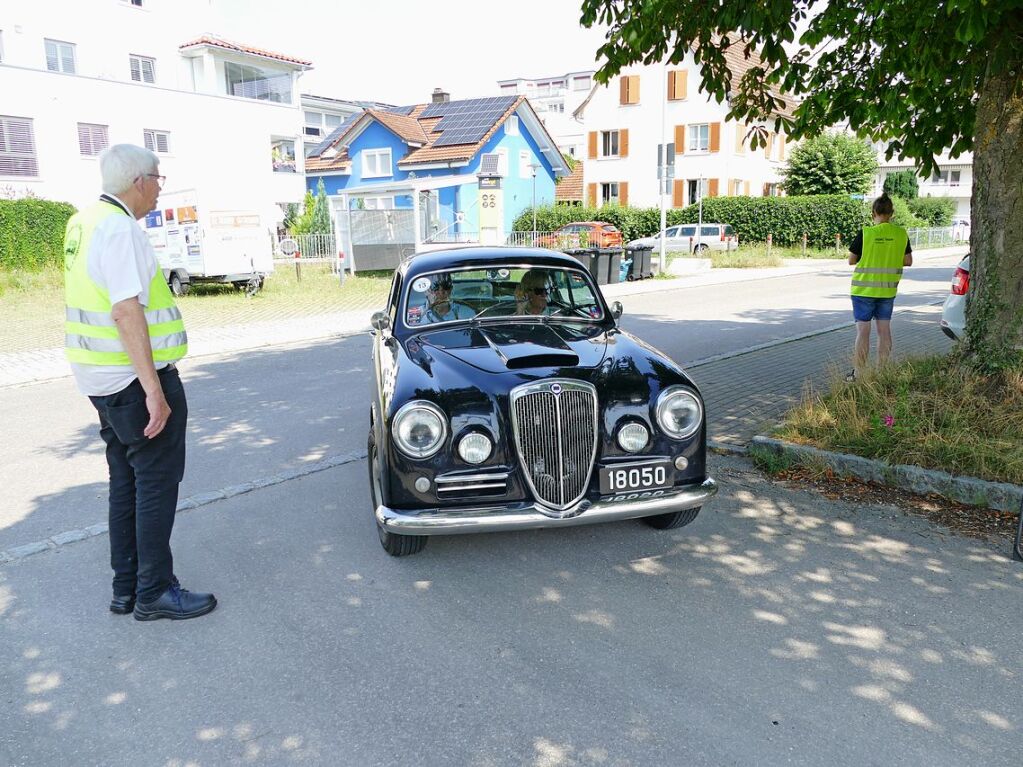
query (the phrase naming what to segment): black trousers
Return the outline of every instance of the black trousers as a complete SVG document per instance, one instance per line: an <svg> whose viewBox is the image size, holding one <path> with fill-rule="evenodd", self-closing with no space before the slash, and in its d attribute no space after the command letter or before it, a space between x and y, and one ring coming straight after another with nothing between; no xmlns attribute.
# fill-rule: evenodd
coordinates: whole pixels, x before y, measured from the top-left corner
<svg viewBox="0 0 1023 767"><path fill-rule="evenodd" d="M149 602L160 596L171 583L173 576L173 561L170 544L180 483L184 475L187 403L183 386L176 368L169 366L158 372L171 413L165 428L152 440L142 434L149 420L144 389L137 379L124 389L112 395L89 397L99 414L101 436L106 444L106 455L109 471L109 531L114 595L136 594L140 601Z"/></svg>

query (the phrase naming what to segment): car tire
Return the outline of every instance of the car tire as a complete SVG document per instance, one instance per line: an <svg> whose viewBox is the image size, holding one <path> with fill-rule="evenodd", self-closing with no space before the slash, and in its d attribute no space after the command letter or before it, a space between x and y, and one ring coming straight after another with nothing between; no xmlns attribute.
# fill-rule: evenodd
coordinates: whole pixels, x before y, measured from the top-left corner
<svg viewBox="0 0 1023 767"><path fill-rule="evenodd" d="M697 253L701 253L705 252L709 249L709 245L705 244L706 243L701 243L695 247L694 251Z"/></svg>
<svg viewBox="0 0 1023 767"><path fill-rule="evenodd" d="M683 527L694 521L700 512L701 507L696 507L677 512L673 512L641 518L643 522L654 529L663 530L668 530Z"/></svg>
<svg viewBox="0 0 1023 767"><path fill-rule="evenodd" d="M415 554L423 550L428 540L427 536L404 535L388 532L376 521L380 543L382 547L390 556L399 557ZM367 458L369 470L370 492L375 522L375 509L380 504L382 480L382 471L380 467L376 444L374 427L371 425L368 437Z"/></svg>

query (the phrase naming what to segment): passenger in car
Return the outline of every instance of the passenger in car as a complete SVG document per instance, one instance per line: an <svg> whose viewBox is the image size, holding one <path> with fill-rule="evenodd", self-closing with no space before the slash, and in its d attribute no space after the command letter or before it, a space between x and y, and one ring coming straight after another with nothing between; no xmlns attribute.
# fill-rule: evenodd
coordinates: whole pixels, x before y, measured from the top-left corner
<svg viewBox="0 0 1023 767"><path fill-rule="evenodd" d="M524 274L515 292L517 307L515 315L542 315L551 313L548 304L549 295L548 280L548 273L544 270L530 270Z"/></svg>

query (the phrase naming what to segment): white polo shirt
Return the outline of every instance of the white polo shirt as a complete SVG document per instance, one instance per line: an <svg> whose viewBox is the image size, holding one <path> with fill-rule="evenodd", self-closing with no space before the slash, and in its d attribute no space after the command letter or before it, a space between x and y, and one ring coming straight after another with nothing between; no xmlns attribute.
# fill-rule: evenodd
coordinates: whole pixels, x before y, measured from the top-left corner
<svg viewBox="0 0 1023 767"><path fill-rule="evenodd" d="M112 305L135 296L143 307L148 306L150 282L158 264L156 255L144 230L129 212L130 208L115 196L107 195L123 209L125 213L108 216L95 228L87 253L87 270L91 279L108 292ZM88 396L102 396L116 393L128 386L138 377L132 366L113 366L91 365L71 362L71 366L79 391ZM158 362L154 367L161 369L170 363Z"/></svg>

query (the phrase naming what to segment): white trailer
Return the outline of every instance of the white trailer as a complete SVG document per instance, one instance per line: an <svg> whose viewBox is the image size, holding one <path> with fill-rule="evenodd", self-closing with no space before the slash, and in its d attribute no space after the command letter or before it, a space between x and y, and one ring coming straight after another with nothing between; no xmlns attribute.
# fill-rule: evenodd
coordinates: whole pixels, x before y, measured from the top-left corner
<svg viewBox="0 0 1023 767"><path fill-rule="evenodd" d="M161 193L156 209L145 216L144 225L169 285L176 295L184 295L191 283L208 282L234 285L251 293L257 292L273 269L271 240L258 212L249 210L208 209L200 205L198 193L195 189Z"/></svg>

